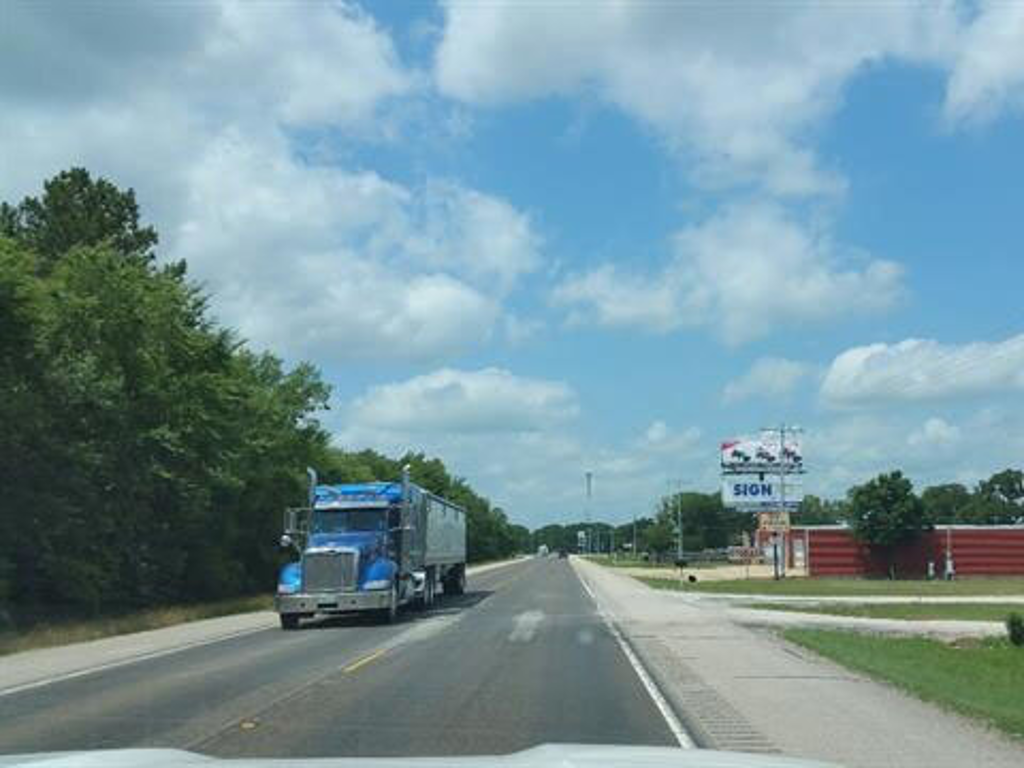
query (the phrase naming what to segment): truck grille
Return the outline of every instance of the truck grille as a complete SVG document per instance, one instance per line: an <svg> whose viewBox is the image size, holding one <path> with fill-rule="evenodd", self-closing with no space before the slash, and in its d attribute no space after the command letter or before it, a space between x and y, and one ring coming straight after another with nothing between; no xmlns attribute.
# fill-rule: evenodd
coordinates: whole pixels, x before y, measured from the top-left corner
<svg viewBox="0 0 1024 768"><path fill-rule="evenodd" d="M347 551L322 552L308 553L304 556L303 567L303 587L305 592L351 590L355 588L357 568L356 553Z"/></svg>

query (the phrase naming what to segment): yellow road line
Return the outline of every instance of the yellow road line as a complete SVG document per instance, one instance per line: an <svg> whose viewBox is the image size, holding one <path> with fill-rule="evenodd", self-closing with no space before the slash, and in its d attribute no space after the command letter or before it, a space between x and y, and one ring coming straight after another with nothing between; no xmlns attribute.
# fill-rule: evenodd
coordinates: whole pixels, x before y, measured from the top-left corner
<svg viewBox="0 0 1024 768"><path fill-rule="evenodd" d="M345 673L351 673L368 664L387 653L385 649L380 649L350 664L341 670Z"/></svg>

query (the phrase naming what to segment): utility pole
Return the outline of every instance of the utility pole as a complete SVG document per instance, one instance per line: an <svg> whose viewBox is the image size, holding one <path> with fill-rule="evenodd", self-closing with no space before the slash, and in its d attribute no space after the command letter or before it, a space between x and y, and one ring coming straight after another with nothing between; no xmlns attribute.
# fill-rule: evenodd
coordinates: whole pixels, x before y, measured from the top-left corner
<svg viewBox="0 0 1024 768"><path fill-rule="evenodd" d="M591 506L593 473L590 471L585 471L586 506L587 548L588 553L593 553L593 529L591 523Z"/></svg>
<svg viewBox="0 0 1024 768"><path fill-rule="evenodd" d="M676 516L678 532L677 537L677 562L682 562L684 550L683 543L682 499L681 495L682 481L677 479L676 510Z"/></svg>
<svg viewBox="0 0 1024 768"><path fill-rule="evenodd" d="M633 516L633 528L632 555L633 559L638 559L637 548L637 523L636 514L634 511Z"/></svg>

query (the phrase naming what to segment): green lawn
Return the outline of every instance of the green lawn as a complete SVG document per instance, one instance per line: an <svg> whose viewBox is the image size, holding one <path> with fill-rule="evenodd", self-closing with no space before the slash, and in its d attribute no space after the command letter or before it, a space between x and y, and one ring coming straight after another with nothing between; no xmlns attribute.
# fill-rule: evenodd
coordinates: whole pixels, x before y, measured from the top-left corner
<svg viewBox="0 0 1024 768"><path fill-rule="evenodd" d="M1018 737L1024 737L1024 648L1013 647L1006 639L986 639L960 645L949 645L935 640L883 636L841 631L790 629L783 633L785 638L850 668L895 685L920 698L982 720Z"/></svg>
<svg viewBox="0 0 1024 768"><path fill-rule="evenodd" d="M949 604L906 603L900 604L851 604L825 603L812 605L787 603L751 603L747 607L759 609L815 614L824 614L850 617L919 620L945 620L990 621L1003 622L1010 613L1015 612L1024 615L1024 605L971 603Z"/></svg>
<svg viewBox="0 0 1024 768"><path fill-rule="evenodd" d="M0 630L0 655L9 654L32 649L58 646L112 636L160 628L183 623L222 616L271 609L272 597L268 595L259 596L238 598L203 604L158 608L110 617L56 621L49 623L37 623L21 631L13 630Z"/></svg>
<svg viewBox="0 0 1024 768"><path fill-rule="evenodd" d="M698 581L694 584L686 583L680 584L679 580L638 577L645 583L654 588L711 593L760 595L809 596L821 597L836 596L1003 596L1007 595L1024 596L1024 578L965 579L954 581L897 581L865 579L793 578L776 581L764 579L717 581Z"/></svg>

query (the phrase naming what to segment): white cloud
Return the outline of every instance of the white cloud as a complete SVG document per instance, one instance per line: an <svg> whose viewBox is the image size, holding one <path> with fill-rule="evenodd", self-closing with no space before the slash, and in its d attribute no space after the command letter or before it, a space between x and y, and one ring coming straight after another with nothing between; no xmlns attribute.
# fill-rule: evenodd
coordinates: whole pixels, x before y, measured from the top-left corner
<svg viewBox="0 0 1024 768"><path fill-rule="evenodd" d="M835 405L851 405L898 401L910 401L1024 389L1024 334L999 342L977 342L959 345L944 345L934 340L908 339L892 345L881 343L852 348L843 352L834 359L823 381L821 393L826 402Z"/></svg>
<svg viewBox="0 0 1024 768"><path fill-rule="evenodd" d="M641 455L649 458L665 454L673 454L681 458L698 450L702 434L700 429L692 426L680 431L673 431L662 419L652 422L642 436L633 442L632 446Z"/></svg>
<svg viewBox="0 0 1024 768"><path fill-rule="evenodd" d="M681 321L680 297L676 288L658 276L636 275L627 273L612 264L606 264L588 273L568 278L552 291L552 301L555 305L571 308L569 319L571 324L584 324L590 322L609 327L639 327L664 333L678 327Z"/></svg>
<svg viewBox="0 0 1024 768"><path fill-rule="evenodd" d="M573 419L579 410L574 391L565 383L516 376L504 369L487 368L476 371L443 369L398 383L373 387L352 404L350 422L353 428L405 433L437 432L447 434L508 433L539 431Z"/></svg>
<svg viewBox="0 0 1024 768"><path fill-rule="evenodd" d="M134 4L131 9L101 4L16 4L4 9L5 24L0 27L0 83L6 100L23 104L53 103L58 106L139 103L139 94L172 95L199 108L206 120L277 120L294 124L354 125L379 118L378 108L385 99L411 92L417 76L401 65L389 36L366 14L350 3L249 3L238 0L222 0L208 3L162 4Z"/></svg>
<svg viewBox="0 0 1024 768"><path fill-rule="evenodd" d="M543 330L544 326L543 321L536 319L523 318L511 313L506 313L504 320L504 328L505 336L510 344L515 345L519 345L524 343L535 336Z"/></svg>
<svg viewBox="0 0 1024 768"><path fill-rule="evenodd" d="M1024 108L1024 3L984 0L980 12L963 33L952 63L953 67L947 90L945 108L947 117L955 121L977 122L990 119L1002 111Z"/></svg>
<svg viewBox="0 0 1024 768"><path fill-rule="evenodd" d="M668 435L668 430L667 426L664 422L659 420L652 423L648 428L645 434L646 440L651 443L659 443L664 442Z"/></svg>
<svg viewBox="0 0 1024 768"><path fill-rule="evenodd" d="M938 417L930 417L920 427L909 434L907 438L907 444L913 448L921 448L926 450L935 449L946 449L952 447L960 440L961 432L959 428Z"/></svg>
<svg viewBox="0 0 1024 768"><path fill-rule="evenodd" d="M474 218L478 207L499 209L507 218L511 233L501 233L502 221L493 220L489 232L508 254L520 235L531 265L536 256L530 245L536 238L508 203L447 183L422 193L385 180L371 172L351 173L332 167L306 167L293 160L280 134L263 137L223 137L208 143L205 154L187 178L189 193L182 223L169 242L171 255L188 259L194 274L205 280L216 294L216 310L251 339L299 354L338 359L391 358L430 361L453 355L491 339L501 315L499 288L483 279L476 286L461 277L464 271L422 250L427 239L440 251L459 252L466 240L460 218ZM486 260L487 245L482 239L475 254ZM444 217L429 211L435 206L443 207Z"/></svg>
<svg viewBox="0 0 1024 768"><path fill-rule="evenodd" d="M502 292L509 291L521 276L534 270L540 265L540 238L533 228L528 217L503 200L451 183L438 183L429 185L424 195L422 231L409 240L407 247L422 263L454 270L474 282L495 286Z"/></svg>
<svg viewBox="0 0 1024 768"><path fill-rule="evenodd" d="M876 312L892 306L902 293L902 269L894 262L861 258L843 253L826 233L817 233L801 225L778 206L768 203L733 205L712 218L676 233L674 260L657 276L632 275L608 264L588 274L569 278L553 292L553 303L571 308L571 321L589 321L608 326L634 326L661 333L684 327L709 326L729 343L743 343L763 336L781 326L857 313ZM864 263L860 270L852 264L857 261Z"/></svg>
<svg viewBox="0 0 1024 768"><path fill-rule="evenodd" d="M336 142L353 137L389 140L401 122L389 105L396 96L416 97L419 78L399 61L390 37L367 14L346 3L223 3L133 6L127 13L111 13L105 5L62 9L60 23L50 16L53 6L17 4L0 33L8 35L0 46L1 145L18 151L0 153L0 199L36 193L43 179L75 164L137 190L144 218L157 224L164 258L187 258L191 273L211 288L215 313L259 346L272 345L281 354L337 360L372 357L435 361L463 352L492 338L500 326L503 298L521 276L539 265L540 240L527 217L505 201L447 180L407 186L388 181L371 171L350 171L334 163L316 163L296 154L291 130L331 127ZM140 45L154 28L162 31L155 45Z"/></svg>
<svg viewBox="0 0 1024 768"><path fill-rule="evenodd" d="M378 28L372 17L352 5L336 3L251 3L235 0L221 5L222 32L207 37L205 53L209 60L196 75L203 78L221 74L214 86L219 95L227 88L251 89L254 84L253 72L259 72L258 80L266 101L286 123L339 125L357 123L374 117L382 100L410 92L415 77L401 65L389 36Z"/></svg>
<svg viewBox="0 0 1024 768"><path fill-rule="evenodd" d="M845 183L834 173L823 169L806 143L807 133L837 108L843 86L865 67L894 55L917 61L937 61L950 50L957 25L951 4L881 3L748 3L736 4L596 2L539 4L483 3L452 0L444 3L446 24L435 62L435 78L443 93L474 103L492 104L588 90L656 129L674 147L697 162L695 178L711 186L757 183L773 194L802 195L838 192Z"/></svg>
<svg viewBox="0 0 1024 768"><path fill-rule="evenodd" d="M753 397L780 397L792 393L798 385L813 372L813 367L805 363L774 357L766 357L757 359L747 372L735 380L727 383L723 391L723 402L734 403Z"/></svg>
<svg viewBox="0 0 1024 768"><path fill-rule="evenodd" d="M880 473L900 469L913 480L917 489L940 483L961 482L969 485L1009 466L1024 452L1024 425L1019 407L987 405L979 410L959 411L960 415L927 415L918 407L909 405L901 409L883 414L866 413L844 414L825 422L807 425L804 444L808 472L805 478L806 493L836 497L843 496L851 486L865 482Z"/></svg>
<svg viewBox="0 0 1024 768"><path fill-rule="evenodd" d="M509 512L515 520L532 526L584 516L583 472L594 472L593 518L623 520L633 513L647 514L657 497L664 492L666 480L683 472L693 482L712 489L715 483L714 445L703 445L700 429L692 427L677 430L659 419L631 438L600 447L582 438L579 424L580 408L574 391L562 382L522 377L500 369L469 371L442 369L423 376L371 388L344 407L333 412L339 420L336 442L349 449L372 447L395 455L411 449L442 457L452 472L471 479L472 484Z"/></svg>

